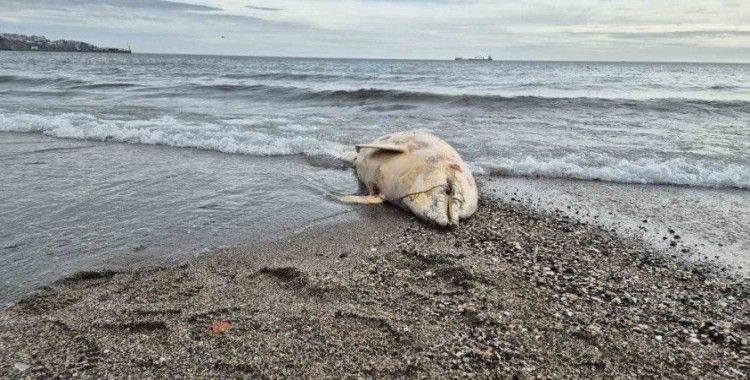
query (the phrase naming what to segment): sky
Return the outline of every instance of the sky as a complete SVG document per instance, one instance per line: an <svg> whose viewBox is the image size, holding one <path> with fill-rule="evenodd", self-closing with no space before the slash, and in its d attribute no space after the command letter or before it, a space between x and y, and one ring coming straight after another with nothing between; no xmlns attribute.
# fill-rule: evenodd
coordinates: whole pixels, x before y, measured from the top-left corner
<svg viewBox="0 0 750 380"><path fill-rule="evenodd" d="M0 0L0 32L44 35L51 39L73 39L109 47L126 47L129 43L135 52L198 54L277 56L429 59L451 59L456 56L492 55L494 59L518 60L655 61L750 62L750 0L631 0L536 0L532 1L446 0L68 0Z"/></svg>

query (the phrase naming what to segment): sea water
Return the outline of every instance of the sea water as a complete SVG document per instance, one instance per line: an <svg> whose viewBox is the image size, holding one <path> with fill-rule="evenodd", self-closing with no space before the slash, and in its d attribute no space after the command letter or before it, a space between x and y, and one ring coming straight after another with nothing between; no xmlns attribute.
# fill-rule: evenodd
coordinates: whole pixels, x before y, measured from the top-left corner
<svg viewBox="0 0 750 380"><path fill-rule="evenodd" d="M500 197L531 200L544 209L573 206L617 220L641 223L645 218L656 241L674 227L686 230L690 244L680 241L680 251L730 257L733 264L750 262L750 99L750 64L583 62L501 62L382 60L13 52L0 52L0 265L1 299L10 299L72 272L133 263L177 263L205 250L270 236L357 209L335 201L335 196L359 191L354 174L338 160L342 151L390 132L417 129L432 132L449 141L462 155L476 175Z"/></svg>

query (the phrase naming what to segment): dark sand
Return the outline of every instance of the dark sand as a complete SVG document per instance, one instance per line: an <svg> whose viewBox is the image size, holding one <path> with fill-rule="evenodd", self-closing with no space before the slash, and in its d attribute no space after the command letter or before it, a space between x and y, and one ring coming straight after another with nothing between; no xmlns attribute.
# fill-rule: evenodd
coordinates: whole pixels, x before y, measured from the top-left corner
<svg viewBox="0 0 750 380"><path fill-rule="evenodd" d="M593 377L746 378L750 369L750 296L748 280L722 276L718 268L678 262L633 240L558 215L542 214L514 205L485 200L476 216L454 231L429 228L390 207L365 208L359 222L309 229L282 241L217 252L183 267L130 273L85 273L57 283L0 314L0 377L125 377L388 377Z"/></svg>

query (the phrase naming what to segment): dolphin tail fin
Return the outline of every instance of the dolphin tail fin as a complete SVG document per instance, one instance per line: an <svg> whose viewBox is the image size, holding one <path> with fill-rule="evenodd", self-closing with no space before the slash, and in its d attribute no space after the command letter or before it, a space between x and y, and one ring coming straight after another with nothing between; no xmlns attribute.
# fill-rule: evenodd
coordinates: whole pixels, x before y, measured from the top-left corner
<svg viewBox="0 0 750 380"><path fill-rule="evenodd" d="M357 196L352 195L348 196L344 196L337 198L342 202L346 203L365 204L379 204L384 202L384 200L381 196L377 195Z"/></svg>
<svg viewBox="0 0 750 380"><path fill-rule="evenodd" d="M353 166L354 165L356 160L357 154L355 151L343 151L341 152L340 153L340 158L347 163Z"/></svg>

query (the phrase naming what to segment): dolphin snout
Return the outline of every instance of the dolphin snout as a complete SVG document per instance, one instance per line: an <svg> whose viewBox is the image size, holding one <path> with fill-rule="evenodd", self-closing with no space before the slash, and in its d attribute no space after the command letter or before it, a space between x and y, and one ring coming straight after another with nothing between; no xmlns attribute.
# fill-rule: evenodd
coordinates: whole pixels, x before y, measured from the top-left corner
<svg viewBox="0 0 750 380"><path fill-rule="evenodd" d="M462 202L462 194L460 186L453 180L449 179L445 193L446 199L446 212L448 220L448 225L454 227L458 226L461 212Z"/></svg>
<svg viewBox="0 0 750 380"><path fill-rule="evenodd" d="M462 199L460 192L455 191L457 189L449 185L437 186L431 190L404 198L402 204L413 212L422 219L443 227L454 227L458 226L461 213Z"/></svg>
<svg viewBox="0 0 750 380"><path fill-rule="evenodd" d="M451 187L446 187L448 188L432 192L431 196L433 198L431 211L427 213L427 219L432 221L441 226L455 227L459 225L460 208L461 202L459 198L453 193Z"/></svg>
<svg viewBox="0 0 750 380"><path fill-rule="evenodd" d="M446 211L448 223L448 225L455 227L459 224L460 207L461 203L459 199L450 195L447 202L447 207Z"/></svg>

